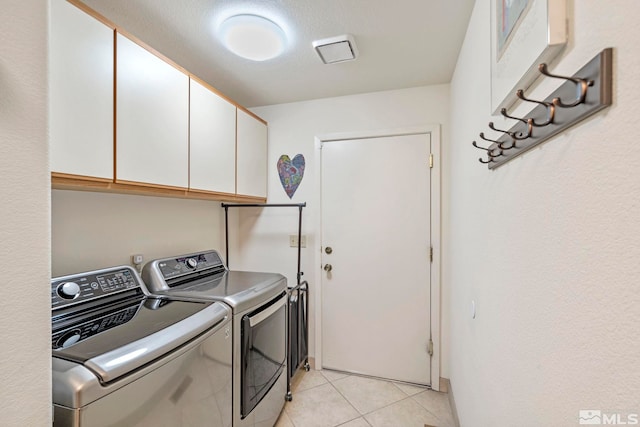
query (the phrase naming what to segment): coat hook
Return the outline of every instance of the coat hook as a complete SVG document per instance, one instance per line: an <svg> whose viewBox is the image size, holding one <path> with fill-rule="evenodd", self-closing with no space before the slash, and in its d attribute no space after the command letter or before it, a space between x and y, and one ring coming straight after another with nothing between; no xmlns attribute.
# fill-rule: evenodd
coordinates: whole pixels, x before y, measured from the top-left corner
<svg viewBox="0 0 640 427"><path fill-rule="evenodd" d="M508 148L502 148L502 146L503 142L497 141L492 140L494 139L489 139L484 136L484 132L480 132L480 138L481 138L488 142L494 142L499 145L498 146L497 148L500 152L497 154L493 154L493 150L495 150L495 148L492 150L487 150L487 154L492 158L497 157L504 156L504 150L508 150L512 149L515 145L515 144L512 146ZM472 143L474 147L478 147L479 148L475 141L472 142Z"/></svg>
<svg viewBox="0 0 640 427"><path fill-rule="evenodd" d="M511 137L514 141L524 140L531 137L532 129L532 124L527 122L528 131L527 133L523 132L514 132L502 130L495 127L493 121L488 123L489 128L497 132L501 132L506 134ZM515 147L515 141L514 145Z"/></svg>
<svg viewBox="0 0 640 427"><path fill-rule="evenodd" d="M526 124L528 123L528 119L519 118L514 116L511 116L507 114L507 110L506 108L502 108L500 111L500 112L504 117L515 120L520 121Z"/></svg>
<svg viewBox="0 0 640 427"><path fill-rule="evenodd" d="M476 141L473 141L472 144L475 147L482 150L486 151L490 154L493 154L494 149L485 148L478 145L477 145ZM503 150L505 148L500 147L500 145L498 142L498 148L499 150ZM510 148L506 148L508 149L512 148L511 146ZM498 154L497 156L499 156Z"/></svg>
<svg viewBox="0 0 640 427"><path fill-rule="evenodd" d="M502 151L499 152L501 153L497 155L493 155L492 151L494 150L486 148L479 146L478 146L476 141L473 141L472 144L475 147L482 150L487 151L488 157L488 161L485 161L481 158L478 159L481 163L486 164L493 162L494 162L493 158L502 155Z"/></svg>
<svg viewBox="0 0 640 427"><path fill-rule="evenodd" d="M504 150L501 146L501 142L496 140L492 140L485 137L483 132L480 132L479 136L484 140L488 142L490 142L498 144L497 150L498 149L499 150L499 154L494 154L493 152L496 148L488 150L487 151L489 156L493 158L496 157L504 156L503 151ZM477 147L474 140L472 144Z"/></svg>
<svg viewBox="0 0 640 427"><path fill-rule="evenodd" d="M516 140L520 139L521 140L531 137L532 133L532 128L534 125L533 119L530 118L526 119L513 116L510 116L507 112L506 108L502 108L500 112L504 117L522 122L526 124L527 126L527 136L523 138L515 138ZM525 135L525 133L520 131L521 135Z"/></svg>
<svg viewBox="0 0 640 427"><path fill-rule="evenodd" d="M489 152L489 155L493 157L500 157L498 156L502 155L502 150L508 150L515 147L515 142L513 143L511 147L504 147L501 145L505 143L497 140L493 140L486 138L483 132L482 131L479 135L482 139L488 142L496 143L499 146L497 147L500 151L500 154L493 156L491 152Z"/></svg>
<svg viewBox="0 0 640 427"><path fill-rule="evenodd" d="M540 73L548 77L557 78L571 81L576 84L577 94L577 98L574 102L567 104L563 103L559 97L552 100L553 104L559 107L564 108L569 108L574 107L584 102L586 98L587 92L589 86L593 86L594 81L581 78L556 75L549 73L547 67L547 63L543 63L538 66Z"/></svg>
<svg viewBox="0 0 640 427"><path fill-rule="evenodd" d="M486 151L489 158L486 162L481 157L477 160L481 163L487 164L495 161L494 159L493 161L493 156L491 155L493 150L492 150L488 148L480 147L477 142L474 141L470 144L479 149Z"/></svg>
<svg viewBox="0 0 640 427"><path fill-rule="evenodd" d="M516 147L516 144L514 139L512 137L512 145L509 147L505 147L502 145L506 142L502 141L502 142L498 140L493 140L486 138L483 132L482 131L479 135L482 139L489 142L495 143L499 146L497 148L502 151L503 150L509 150ZM491 152L488 154L492 154Z"/></svg>
<svg viewBox="0 0 640 427"><path fill-rule="evenodd" d="M524 101L529 102L536 103L545 106L547 110L547 120L542 123L536 123L535 120L531 119L531 123L533 126L540 127L546 126L553 123L555 115L555 104L553 103L545 102L527 98L524 95L524 91L520 89L516 92L517 97Z"/></svg>
<svg viewBox="0 0 640 427"><path fill-rule="evenodd" d="M490 149L479 146L478 146L476 141L474 140L472 143L472 145L476 148L486 151L491 151Z"/></svg>

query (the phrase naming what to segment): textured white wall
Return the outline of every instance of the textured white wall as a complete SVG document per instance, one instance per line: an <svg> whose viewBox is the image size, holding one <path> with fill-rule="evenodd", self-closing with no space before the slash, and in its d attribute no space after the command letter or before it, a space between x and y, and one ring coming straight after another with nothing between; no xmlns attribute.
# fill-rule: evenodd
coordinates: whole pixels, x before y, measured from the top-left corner
<svg viewBox="0 0 640 427"><path fill-rule="evenodd" d="M0 200L0 258L3 264L1 278L3 293L0 322L0 426L51 426L50 331L50 298L47 285L50 279L49 234L49 177L47 109L47 22L48 4L47 0L3 0L0 21L0 143L3 152L0 158Z"/></svg>
<svg viewBox="0 0 640 427"><path fill-rule="evenodd" d="M210 249L219 249L224 257L224 217L220 202L74 191L54 190L52 194L52 275L57 276L130 263L130 256L139 253L144 255L145 263L153 259ZM232 230L236 227L237 213L230 212L230 226ZM229 233L235 243L239 233ZM238 246L232 242L231 247Z"/></svg>
<svg viewBox="0 0 640 427"><path fill-rule="evenodd" d="M315 276L320 260L320 242L317 227L319 211L319 185L316 181L316 150L314 144L314 137L335 133L383 130L442 123L442 146L447 144L449 129L448 123L449 109L449 85L441 85L334 98L256 108L252 110L269 122L268 184L268 202L273 203L293 203L308 202L304 211L303 232L307 237L307 248L302 250L302 270L311 286L310 315L310 352L313 357L315 350L314 296L317 285ZM240 213L239 219L241 259L231 260L231 268L282 272L287 276L290 284L295 284L297 248L289 248L288 235L297 233L297 209L268 208L245 210ZM285 193L278 178L276 164L281 154L288 154L291 158L300 153L306 158L306 168L303 180L291 201Z"/></svg>
<svg viewBox="0 0 640 427"><path fill-rule="evenodd" d="M462 426L577 426L579 408L640 413L640 293L637 282L640 275L640 171L640 145L637 140L640 92L637 77L640 61L639 3L634 0L595 1L591 0L568 1L572 36L569 47L551 71L571 74L604 48L614 46L614 106L492 172L476 161L480 153L470 145L489 120L489 58L490 0L477 0L466 38L451 85L451 143L447 177L450 185L450 226L444 236L450 243L445 254L444 287L450 287L451 343L450 375ZM470 314L471 299L477 301L477 318L472 320ZM550 90L541 87L530 96L544 98Z"/></svg>

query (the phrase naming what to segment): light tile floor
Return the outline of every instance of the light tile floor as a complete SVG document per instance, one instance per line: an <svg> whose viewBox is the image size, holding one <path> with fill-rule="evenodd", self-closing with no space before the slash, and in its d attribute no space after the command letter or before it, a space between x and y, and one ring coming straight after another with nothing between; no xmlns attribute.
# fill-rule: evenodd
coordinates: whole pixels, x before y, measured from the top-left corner
<svg viewBox="0 0 640 427"><path fill-rule="evenodd" d="M447 394L437 392L421 387L327 370L306 372L302 370L296 374L292 387L293 401L287 402L275 427L423 427L427 426L446 427L455 427Z"/></svg>

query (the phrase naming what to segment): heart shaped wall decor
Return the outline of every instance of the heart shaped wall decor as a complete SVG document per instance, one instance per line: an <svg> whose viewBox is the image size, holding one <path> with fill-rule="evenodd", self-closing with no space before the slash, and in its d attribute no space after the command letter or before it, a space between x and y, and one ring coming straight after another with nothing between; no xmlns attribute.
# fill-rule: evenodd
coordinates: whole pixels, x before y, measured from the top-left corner
<svg viewBox="0 0 640 427"><path fill-rule="evenodd" d="M286 193L289 197L291 199L296 191L301 182L304 175L305 165L305 158L301 153L294 156L292 161L288 155L281 155L277 163L277 168L281 183Z"/></svg>

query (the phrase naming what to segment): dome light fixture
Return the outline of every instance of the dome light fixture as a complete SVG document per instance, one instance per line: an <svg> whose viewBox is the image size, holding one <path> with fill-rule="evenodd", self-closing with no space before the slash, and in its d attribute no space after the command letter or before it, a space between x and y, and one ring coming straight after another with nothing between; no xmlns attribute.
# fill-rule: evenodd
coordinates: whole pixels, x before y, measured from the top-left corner
<svg viewBox="0 0 640 427"><path fill-rule="evenodd" d="M220 26L219 30L222 41L226 48L238 56L255 61L265 61L276 57L280 55L284 52L286 45L286 35L282 28L272 21L258 15L242 14L233 16L225 20Z"/></svg>

